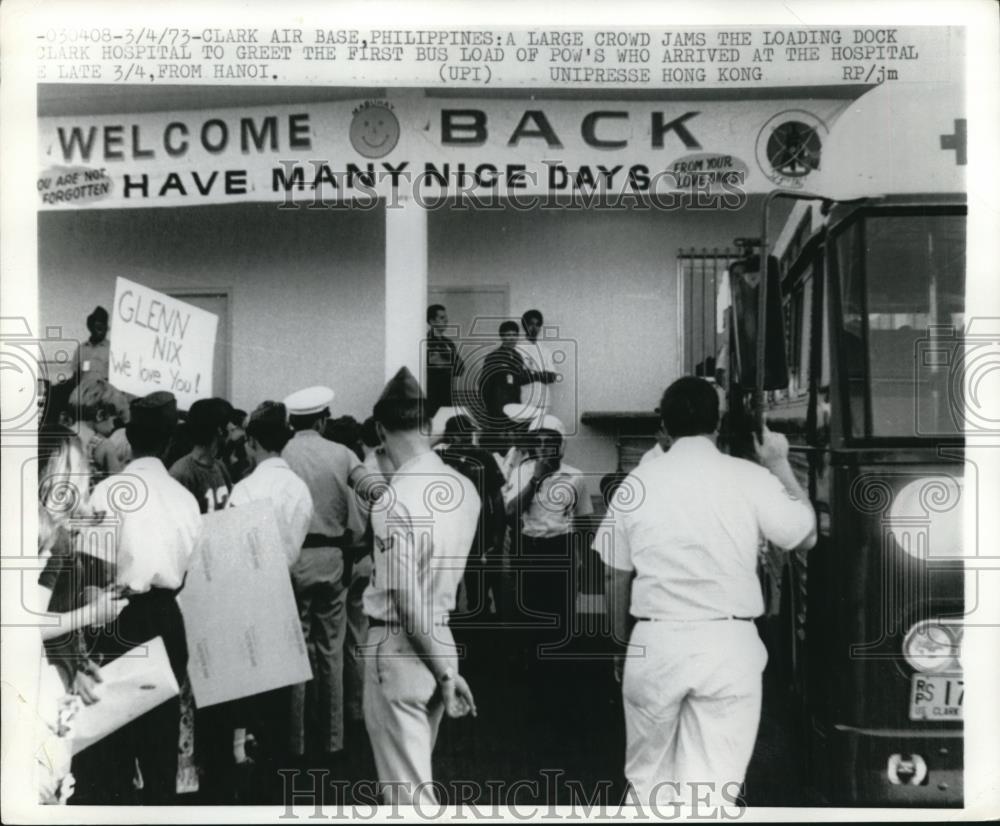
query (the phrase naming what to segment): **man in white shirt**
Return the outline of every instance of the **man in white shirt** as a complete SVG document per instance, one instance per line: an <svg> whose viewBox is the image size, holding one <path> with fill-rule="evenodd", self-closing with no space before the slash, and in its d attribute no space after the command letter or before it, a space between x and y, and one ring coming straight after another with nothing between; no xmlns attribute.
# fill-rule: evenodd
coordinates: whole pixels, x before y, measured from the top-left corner
<svg viewBox="0 0 1000 826"><path fill-rule="evenodd" d="M276 520L281 546L273 550L283 556L291 569L298 559L313 515L313 503L308 487L280 455L292 435L284 404L266 400L252 412L245 428L247 458L252 471L234 486L228 501L229 507L268 507ZM277 762L291 749L288 740L287 722L293 693L285 688L242 700L234 712L237 727L233 739L233 757L237 765L248 763L246 725L263 741L263 752L271 762L270 769L277 769ZM274 776L269 771L263 776Z"/></svg>
<svg viewBox="0 0 1000 826"><path fill-rule="evenodd" d="M134 458L122 471L97 484L92 495L92 506L116 524L116 582L130 600L113 626L95 642L95 653L104 663L157 636L162 636L170 663L179 684L185 679L188 654L183 618L174 597L182 587L201 529L199 506L192 494L170 476L161 460L177 420L176 401L171 393L160 391L132 401L127 433ZM86 778L78 776L79 790L75 803L129 803L135 764L142 773L141 803L163 805L175 802L180 712L178 698L174 698L86 750Z"/></svg>
<svg viewBox="0 0 1000 826"><path fill-rule="evenodd" d="M229 498L229 506L249 506L255 502L269 501L273 505L279 534L282 540L282 551L290 568L296 564L313 515L313 502L307 485L289 466L280 455L292 434L287 422L286 409L283 403L265 401L254 410L245 429L247 439L246 450L253 471L235 485Z"/></svg>
<svg viewBox="0 0 1000 826"><path fill-rule="evenodd" d="M515 574L514 592L524 632L523 647L528 688L526 711L530 726L539 733L530 755L535 771L563 763L572 717L568 713L567 692L579 690L569 685L570 672L565 657L569 655L575 615L577 549L575 540L581 528L580 521L594 512L582 472L562 461L563 438L559 430L544 428L528 433L530 456L514 468L503 492L511 529L513 550L511 564Z"/></svg>
<svg viewBox="0 0 1000 826"><path fill-rule="evenodd" d="M520 402L523 406L539 408L543 413L551 409L551 385L559 380L559 375L556 371L549 345L543 340L539 342L539 335L543 327L543 315L538 309L530 309L523 314L521 322L526 338L518 347L531 380L521 388Z"/></svg>
<svg viewBox="0 0 1000 826"><path fill-rule="evenodd" d="M646 451L641 457L638 464L641 465L658 458L666 453L670 446L671 440L664 427L661 420L660 424L655 435L656 441L653 446Z"/></svg>
<svg viewBox="0 0 1000 826"><path fill-rule="evenodd" d="M432 449L426 431L425 399L413 375L404 366L388 384L374 409L377 433L395 470L388 490L373 504L371 514L374 539L374 571L363 599L370 626L365 655L364 714L385 803L433 802L432 753L442 715L457 716L476 712L470 688L458 671L457 651L448 623L479 519L480 501L472 482L446 465Z"/></svg>
<svg viewBox="0 0 1000 826"><path fill-rule="evenodd" d="M718 396L710 383L696 377L683 377L666 389L659 410L672 444L666 455L638 467L623 482L593 543L605 566L605 592L616 638L625 641L629 613L635 619L623 679L627 742L625 774L642 802L683 800L707 793L718 803L731 803L739 792L756 740L761 704L761 675L768 656L752 620L764 611L756 569L760 536L784 549L808 549L816 542L815 513L787 462L787 440L765 429L757 449L760 465L720 453L714 443L719 416Z"/></svg>
<svg viewBox="0 0 1000 826"><path fill-rule="evenodd" d="M581 471L563 462L563 438L558 430L543 428L530 434L534 442L530 457L513 468L503 491L507 513L517 539L516 554L522 567L518 591L524 598L519 608L528 615L548 617L548 625L553 622L552 615L558 617L557 639L567 639L575 592L572 537L580 519L593 513L593 506Z"/></svg>

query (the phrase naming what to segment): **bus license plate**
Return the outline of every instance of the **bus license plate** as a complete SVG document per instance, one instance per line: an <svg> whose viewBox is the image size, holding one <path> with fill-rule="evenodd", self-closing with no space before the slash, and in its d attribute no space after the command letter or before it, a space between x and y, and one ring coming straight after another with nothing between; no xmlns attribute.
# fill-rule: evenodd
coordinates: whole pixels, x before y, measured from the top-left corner
<svg viewBox="0 0 1000 826"><path fill-rule="evenodd" d="M911 720L938 721L963 720L964 679L960 677L952 676L914 674L912 678L909 716Z"/></svg>

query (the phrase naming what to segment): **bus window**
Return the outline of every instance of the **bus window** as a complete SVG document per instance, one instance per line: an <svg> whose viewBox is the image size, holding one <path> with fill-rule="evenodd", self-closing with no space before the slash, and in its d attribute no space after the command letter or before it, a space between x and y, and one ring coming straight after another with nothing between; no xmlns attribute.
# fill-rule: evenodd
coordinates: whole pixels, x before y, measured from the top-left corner
<svg viewBox="0 0 1000 826"><path fill-rule="evenodd" d="M961 331L964 320L965 218L957 215L875 215L853 225L837 242L843 298L844 354L849 386L853 434L880 437L906 437L958 434L948 395L949 366L933 359L926 369L920 351L934 347L935 338L945 330ZM867 427L863 427L866 400L871 414Z"/></svg>
<svg viewBox="0 0 1000 826"><path fill-rule="evenodd" d="M842 326L841 345L844 362L843 369L846 376L848 425L854 435L863 435L866 431L865 351L863 337L863 293L861 223L857 222L847 228L838 238L836 259L842 288Z"/></svg>
<svg viewBox="0 0 1000 826"><path fill-rule="evenodd" d="M789 361L795 376L795 381L791 393L793 397L806 395L808 391L808 383L810 375L809 366L809 349L812 325L812 306L813 280L811 272L805 277L800 290L796 295L795 318L795 336L794 347L789 356Z"/></svg>

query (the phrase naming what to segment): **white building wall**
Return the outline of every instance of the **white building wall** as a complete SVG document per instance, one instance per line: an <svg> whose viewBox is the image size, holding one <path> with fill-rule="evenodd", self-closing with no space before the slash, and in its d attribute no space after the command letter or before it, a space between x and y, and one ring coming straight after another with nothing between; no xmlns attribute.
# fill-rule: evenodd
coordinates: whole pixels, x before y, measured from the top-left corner
<svg viewBox="0 0 1000 826"><path fill-rule="evenodd" d="M84 319L96 304L111 305L116 275L159 288L223 287L230 291L231 401L245 410L309 384L327 383L338 391L333 413L366 417L383 386L385 367L385 210L282 210L264 204L243 206L46 213L39 214L39 285L41 325L62 327L66 335L86 337ZM728 246L736 236L752 235L760 219L755 198L739 212L630 210L483 211L440 209L428 213L428 282L440 286L508 285L512 317L534 306L577 348L577 391L558 395L555 412L569 424L586 411L652 411L664 387L678 375L676 256L679 248ZM606 432L580 426L567 446L566 461L590 473L601 475L616 468L615 440Z"/></svg>

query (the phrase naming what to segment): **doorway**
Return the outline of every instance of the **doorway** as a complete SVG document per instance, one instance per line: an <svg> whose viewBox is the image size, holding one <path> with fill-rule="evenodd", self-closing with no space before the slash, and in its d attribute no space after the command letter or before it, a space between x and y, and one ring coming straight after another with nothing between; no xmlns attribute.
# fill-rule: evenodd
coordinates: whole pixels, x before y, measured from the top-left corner
<svg viewBox="0 0 1000 826"><path fill-rule="evenodd" d="M505 285L478 285L473 287L428 285L428 304L443 304L447 310L449 325L446 335L454 340L465 365L465 373L455 389L456 404L467 405L470 401L462 396L474 391L478 384L478 377L485 353L495 348L499 340L497 331L500 323L509 318L509 287Z"/></svg>

